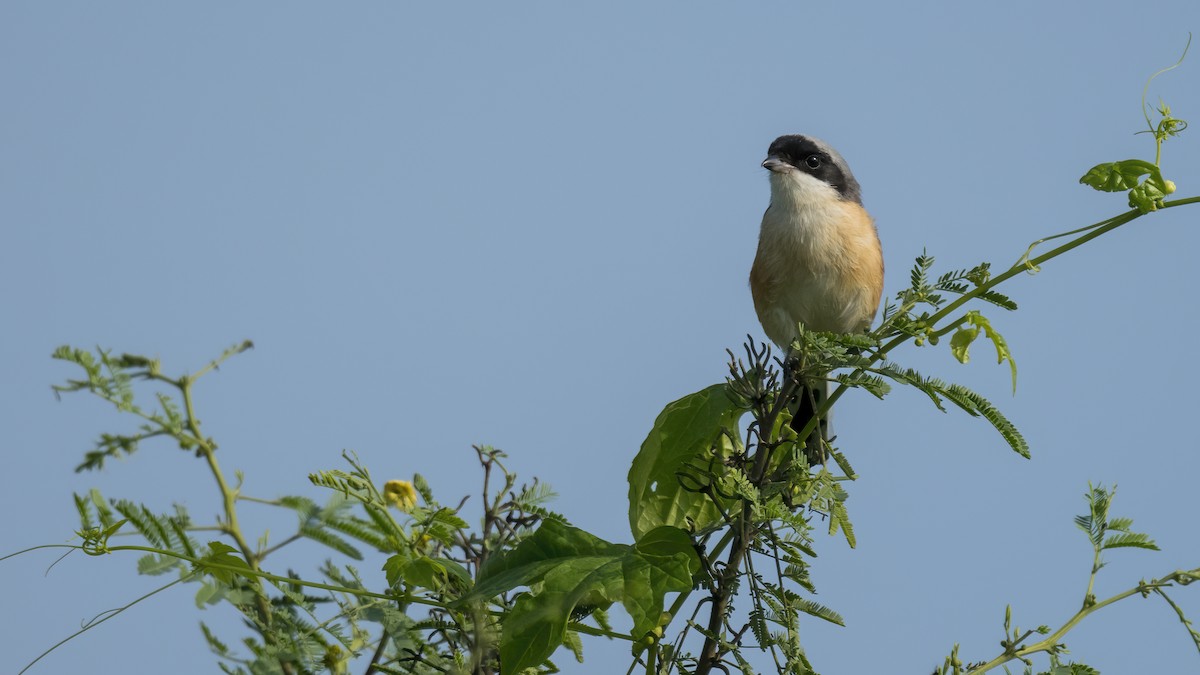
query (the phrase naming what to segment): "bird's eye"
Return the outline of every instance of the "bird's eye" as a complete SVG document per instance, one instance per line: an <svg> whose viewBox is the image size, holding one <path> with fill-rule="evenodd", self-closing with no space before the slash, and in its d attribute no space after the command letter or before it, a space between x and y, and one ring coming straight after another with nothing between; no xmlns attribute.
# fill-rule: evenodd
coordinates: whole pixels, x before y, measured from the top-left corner
<svg viewBox="0 0 1200 675"><path fill-rule="evenodd" d="M813 154L806 157L804 161L807 167L814 170L818 168L822 165L822 159L819 155Z"/></svg>

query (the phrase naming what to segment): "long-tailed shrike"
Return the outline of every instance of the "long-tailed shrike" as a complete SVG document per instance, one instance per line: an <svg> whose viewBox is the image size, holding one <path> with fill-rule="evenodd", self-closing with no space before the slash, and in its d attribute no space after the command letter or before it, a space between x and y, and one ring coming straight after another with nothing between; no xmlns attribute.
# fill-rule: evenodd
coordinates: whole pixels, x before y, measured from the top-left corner
<svg viewBox="0 0 1200 675"><path fill-rule="evenodd" d="M809 330L848 333L865 331L874 319L881 298L883 282L883 263L880 243L873 220L862 205L860 187L843 158L825 142L807 135L784 135L772 142L762 166L770 171L771 200L762 220L757 253L749 278L756 313L768 337L784 351L798 335L797 323ZM800 430L806 425L825 394L826 382L807 382L794 408L793 428ZM821 423L805 449L811 464L824 461L823 439L828 441L827 424Z"/></svg>

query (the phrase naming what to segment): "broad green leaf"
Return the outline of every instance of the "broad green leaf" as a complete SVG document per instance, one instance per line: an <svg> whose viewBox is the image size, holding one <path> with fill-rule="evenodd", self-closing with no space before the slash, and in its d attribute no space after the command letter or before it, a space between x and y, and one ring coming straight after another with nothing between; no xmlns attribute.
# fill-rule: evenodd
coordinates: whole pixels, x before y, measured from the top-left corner
<svg viewBox="0 0 1200 675"><path fill-rule="evenodd" d="M713 457L712 450L714 445L727 454L737 450L738 421L744 411L735 405L724 384L718 384L684 397L666 406L659 415L633 462L629 474L629 520L635 540L661 525L701 529L721 521L720 511L710 497L696 490L698 481L712 480L704 475L713 468L722 466L721 457ZM723 429L733 433L732 439L722 434Z"/></svg>
<svg viewBox="0 0 1200 675"><path fill-rule="evenodd" d="M445 566L438 561L428 557L421 557L408 562L403 571L404 578L409 584L428 589L437 589L442 587L447 579L447 571Z"/></svg>
<svg viewBox="0 0 1200 675"><path fill-rule="evenodd" d="M518 673L527 668L538 666L551 656L564 639L568 621L577 607L592 604L609 605L619 594L621 573L620 560L616 558L601 558L592 557L577 560L555 567L544 576L543 588L537 595L527 594L520 596L503 624L500 648L502 671Z"/></svg>
<svg viewBox="0 0 1200 675"><path fill-rule="evenodd" d="M555 520L545 520L534 534L520 542L513 550L490 558L480 572L475 588L470 595L475 599L488 599L508 590L536 583L556 567L567 564L577 564L588 565L587 560L594 558L608 560L621 555L628 546L611 544L584 531Z"/></svg>
<svg viewBox="0 0 1200 675"><path fill-rule="evenodd" d="M408 554L403 553L390 556L385 562L382 568L385 574L389 587L394 587L403 577L404 569L409 560Z"/></svg>
<svg viewBox="0 0 1200 675"><path fill-rule="evenodd" d="M1165 196L1175 191L1174 183L1164 179L1159 166L1144 160L1131 159L1122 161L1097 165L1080 178L1080 182L1099 190L1113 192L1128 191L1129 206L1147 214L1162 207Z"/></svg>
<svg viewBox="0 0 1200 675"><path fill-rule="evenodd" d="M1142 176L1148 174L1153 175L1158 172L1158 167L1151 163L1144 160L1131 159L1121 161L1096 165L1080 178L1079 182L1090 186L1097 190L1112 192L1119 192L1133 189L1137 186Z"/></svg>
<svg viewBox="0 0 1200 675"><path fill-rule="evenodd" d="M641 635L657 626L662 613L665 593L691 589L693 575L701 566L687 532L665 525L650 532L635 545L612 544L556 520L546 520L537 531L512 550L490 559L481 572L475 588L462 602L487 599L519 587L534 587L536 591L521 595L504 621L500 646L501 660L506 673L540 665L563 643L572 614L594 608L604 608L620 600L634 619L634 635Z"/></svg>
<svg viewBox="0 0 1200 675"><path fill-rule="evenodd" d="M436 558L435 560L440 564L444 572L448 574L449 578L458 580L463 588L469 588L473 583L473 579L470 571L457 562L453 560L445 558Z"/></svg>
<svg viewBox="0 0 1200 675"><path fill-rule="evenodd" d="M1137 209L1143 213L1149 213L1162 207L1166 192L1160 183L1151 178L1135 187L1129 191L1129 206Z"/></svg>
<svg viewBox="0 0 1200 675"><path fill-rule="evenodd" d="M623 605L634 620L632 636L641 637L658 626L664 606L664 595L669 592L683 592L691 589L693 576L700 568L700 562L690 537L682 530L669 526L662 526L651 531L634 545L632 553L623 561L624 593Z"/></svg>
<svg viewBox="0 0 1200 675"><path fill-rule="evenodd" d="M469 523L459 517L454 509L444 507L437 510L434 514L432 520L433 523L445 525L455 530L460 530L469 528Z"/></svg>
<svg viewBox="0 0 1200 675"><path fill-rule="evenodd" d="M231 567L243 569L250 572L250 567L246 561L236 553L236 549L221 542L213 541L208 543L210 553L202 558L196 565L197 569L202 572L210 575L217 580L226 584L231 584L238 573L226 568ZM213 562L221 567L212 566Z"/></svg>
<svg viewBox="0 0 1200 675"><path fill-rule="evenodd" d="M654 529L639 539L634 546L637 553L649 557L673 557L683 554L692 562L691 572L699 571L700 564L695 555L695 549L692 541L686 532L678 528L667 526L662 526Z"/></svg>
<svg viewBox="0 0 1200 675"><path fill-rule="evenodd" d="M444 589L447 583L457 581L460 588L469 588L472 581L469 572L457 562L443 558L433 558L424 556L409 560L403 554L390 557L383 566L390 586L394 586L402 579L410 585L425 589L438 590Z"/></svg>

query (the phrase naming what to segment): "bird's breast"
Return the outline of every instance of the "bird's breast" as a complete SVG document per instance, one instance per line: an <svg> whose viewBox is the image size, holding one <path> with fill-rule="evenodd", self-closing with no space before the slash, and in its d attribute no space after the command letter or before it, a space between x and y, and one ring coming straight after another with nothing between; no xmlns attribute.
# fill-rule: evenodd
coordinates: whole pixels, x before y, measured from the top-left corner
<svg viewBox="0 0 1200 675"><path fill-rule="evenodd" d="M868 327L877 309L882 285L882 261L877 234L869 215L857 203L838 200L823 200L804 203L776 203L774 199L763 218L757 254L751 276L751 285L757 312L769 337L778 344L787 345L796 336L796 323L803 323L808 329L841 333L858 332Z"/></svg>

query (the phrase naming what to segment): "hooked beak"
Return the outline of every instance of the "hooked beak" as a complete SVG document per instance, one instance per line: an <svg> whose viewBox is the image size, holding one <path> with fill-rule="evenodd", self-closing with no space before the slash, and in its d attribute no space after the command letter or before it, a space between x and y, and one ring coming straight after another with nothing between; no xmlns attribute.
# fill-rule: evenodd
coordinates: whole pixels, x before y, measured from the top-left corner
<svg viewBox="0 0 1200 675"><path fill-rule="evenodd" d="M778 156L776 155L770 155L762 162L761 166L775 173L786 173L791 172L794 168L789 164Z"/></svg>

